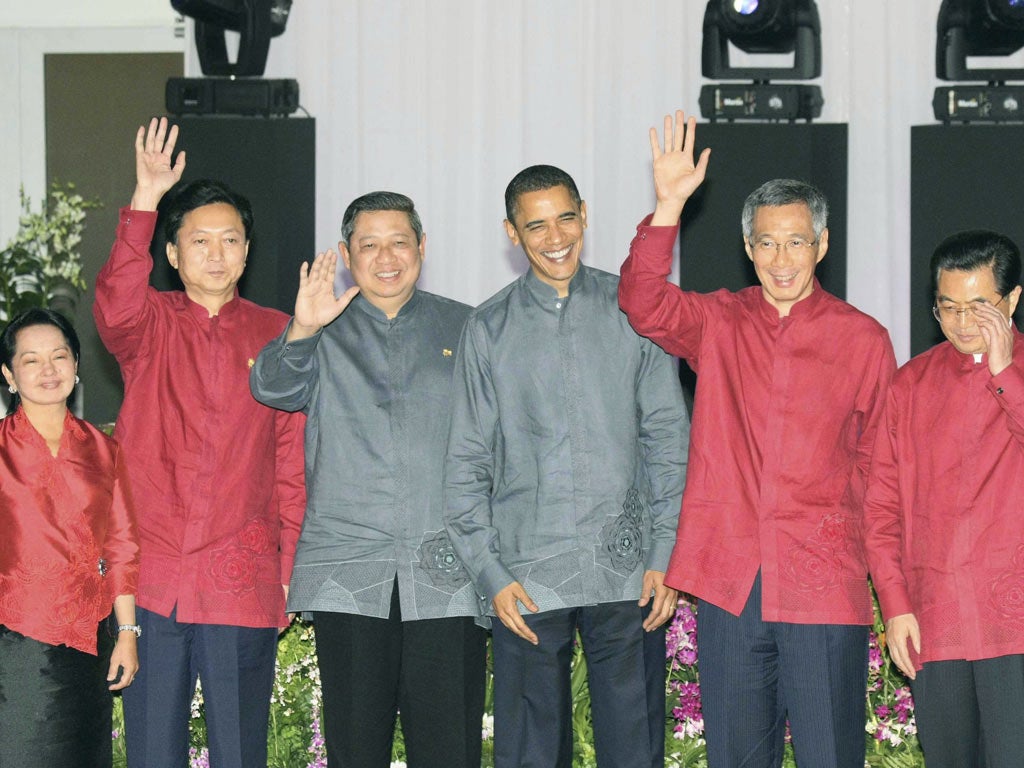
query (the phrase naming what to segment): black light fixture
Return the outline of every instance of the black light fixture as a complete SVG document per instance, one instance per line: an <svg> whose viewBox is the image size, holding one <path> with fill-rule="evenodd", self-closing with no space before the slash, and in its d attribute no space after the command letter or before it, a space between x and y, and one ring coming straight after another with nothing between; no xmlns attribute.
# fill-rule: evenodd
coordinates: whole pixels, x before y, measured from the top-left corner
<svg viewBox="0 0 1024 768"><path fill-rule="evenodd" d="M804 80L816 78L821 74L821 27L815 0L708 0L703 23L702 74L710 79L751 79L751 84L720 84L701 87L700 106L703 116L712 120L785 120L810 119L820 116L823 101L819 86L770 83L778 79ZM793 54L792 66L761 66L737 67L730 63L729 44L749 54Z"/></svg>
<svg viewBox="0 0 1024 768"><path fill-rule="evenodd" d="M168 111L174 114L289 114L298 108L298 83L294 80L262 79L269 51L270 40L285 31L293 0L171 0L171 5L177 12L194 19L195 42L201 69L206 78L173 78L168 81L166 99ZM235 63L228 60L226 31L239 32L239 44Z"/></svg>
<svg viewBox="0 0 1024 768"><path fill-rule="evenodd" d="M938 87L934 93L933 108L936 118L943 121L983 122L1024 121L1024 88L1005 84L1013 80L1024 80L1024 68L972 67L967 60L969 56L999 57L1012 55L1024 47L1024 0L943 0L938 14L936 48L936 74L939 79L951 81L979 81L986 84L978 86L962 85Z"/></svg>

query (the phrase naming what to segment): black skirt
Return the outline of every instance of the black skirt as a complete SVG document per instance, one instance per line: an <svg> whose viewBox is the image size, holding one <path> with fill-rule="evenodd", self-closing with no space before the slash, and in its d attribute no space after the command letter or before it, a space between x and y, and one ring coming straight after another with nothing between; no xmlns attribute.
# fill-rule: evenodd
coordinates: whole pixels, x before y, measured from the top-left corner
<svg viewBox="0 0 1024 768"><path fill-rule="evenodd" d="M112 698L106 679L114 641L106 619L98 627L98 657L64 646L54 646L31 639L0 625L0 767L43 766L50 768L109 768L112 763L112 742L111 738Z"/></svg>

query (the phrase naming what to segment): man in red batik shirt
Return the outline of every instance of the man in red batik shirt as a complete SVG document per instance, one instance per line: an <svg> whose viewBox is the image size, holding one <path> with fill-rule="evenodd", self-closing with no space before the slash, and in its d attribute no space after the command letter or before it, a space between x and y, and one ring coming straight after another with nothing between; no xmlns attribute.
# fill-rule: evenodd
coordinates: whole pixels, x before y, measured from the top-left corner
<svg viewBox="0 0 1024 768"><path fill-rule="evenodd" d="M935 287L934 314L948 340L917 356L898 371L889 392L873 458L864 515L867 557L886 623L886 641L893 661L911 680L919 736L929 768L984 765L988 768L1016 768L1024 758L1024 371L1024 339L1010 320L1021 296L1021 260L1017 246L1006 236L986 231L965 231L945 239L932 255L931 272Z"/></svg>
<svg viewBox="0 0 1024 768"><path fill-rule="evenodd" d="M137 510L141 555L138 596L139 654L142 668L124 699L128 764L148 768L179 768L187 764L189 707L198 675L205 702L211 764L220 768L266 765L267 730L278 627L286 625L285 596L305 504L303 469L303 417L259 405L249 392L249 370L262 347L284 329L288 316L240 299L236 287L246 262L252 226L250 203L218 182L200 180L181 189L164 212L167 258L180 276L185 291L158 292L147 284L153 264L149 251L161 198L182 177L184 152L171 162L178 129L155 119L135 137L137 184L129 207L121 210L115 247L97 279L94 313L101 338L120 363L126 393L114 433L125 449Z"/></svg>
<svg viewBox="0 0 1024 768"><path fill-rule="evenodd" d="M695 121L665 117L664 147L651 129L657 208L640 225L621 273L619 301L635 330L687 361L698 375L690 447L690 463L675 546L664 583L698 597L698 659L709 766L780 766L788 718L798 764L820 768L863 768L865 748L865 693L871 602L861 535L861 504L877 422L895 362L887 332L877 322L823 290L813 274L828 248L827 203L819 191L804 182L776 178L749 195L742 214L744 242L761 285L733 293L723 289L707 295L681 290L667 281L682 208L705 178L710 149L694 163Z"/></svg>

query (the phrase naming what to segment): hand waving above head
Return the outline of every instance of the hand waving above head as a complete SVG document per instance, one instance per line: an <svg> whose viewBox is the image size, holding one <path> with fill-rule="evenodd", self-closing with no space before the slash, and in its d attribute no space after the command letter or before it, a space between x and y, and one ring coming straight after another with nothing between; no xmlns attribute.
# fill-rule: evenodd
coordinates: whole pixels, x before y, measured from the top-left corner
<svg viewBox="0 0 1024 768"><path fill-rule="evenodd" d="M685 203L704 180L710 157L711 148L706 148L701 152L698 161L694 164L694 149L696 129L696 119L691 116L688 120L682 110L676 110L674 120L669 114L664 117L664 138L660 139L656 128L651 128L649 133L653 159L653 172L657 204L651 224L657 226L671 226L677 223Z"/></svg>
<svg viewBox="0 0 1024 768"><path fill-rule="evenodd" d="M168 128L168 121L166 117L151 119L148 128L140 125L135 139L136 173L137 184L131 202L131 209L136 210L154 211L165 193L180 180L185 167L185 151L179 152L176 159L172 159L178 135L178 128L175 124Z"/></svg>

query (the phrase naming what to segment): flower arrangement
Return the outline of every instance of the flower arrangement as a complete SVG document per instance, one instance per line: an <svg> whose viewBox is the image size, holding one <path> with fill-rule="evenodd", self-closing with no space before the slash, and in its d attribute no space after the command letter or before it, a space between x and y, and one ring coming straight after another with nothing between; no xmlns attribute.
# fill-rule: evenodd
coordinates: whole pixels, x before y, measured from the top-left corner
<svg viewBox="0 0 1024 768"><path fill-rule="evenodd" d="M31 307L49 307L71 314L79 297L86 287L82 274L82 264L79 252L87 209L100 207L100 202L85 200L71 183L63 184L55 182L37 212L33 211L30 198L20 190L21 213L18 232L0 253L0 322L6 323L19 312Z"/></svg>
<svg viewBox="0 0 1024 768"><path fill-rule="evenodd" d="M271 707L271 718L268 745L268 765L272 768L325 768L327 764L320 719L322 699L312 626L298 621L281 636ZM866 694L866 765L881 768L924 768L923 756L917 741L912 699L905 678L888 661L884 648L884 631L876 605L875 625L870 634L868 682ZM666 768L707 768L697 660L696 610L692 603L682 600L667 630L666 658L667 670ZM574 748L574 768L596 768L585 658L577 642L572 663L571 686L573 704ZM189 768L209 768L201 688L194 699L190 726L192 742ZM483 745L483 766L493 766L493 680L489 671L482 729ZM126 768L119 696L115 704L114 743L114 768ZM399 727L396 731L392 768L405 768L405 750ZM792 749L787 745L783 768L796 768Z"/></svg>

